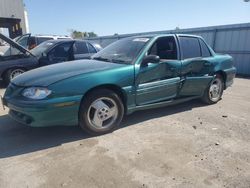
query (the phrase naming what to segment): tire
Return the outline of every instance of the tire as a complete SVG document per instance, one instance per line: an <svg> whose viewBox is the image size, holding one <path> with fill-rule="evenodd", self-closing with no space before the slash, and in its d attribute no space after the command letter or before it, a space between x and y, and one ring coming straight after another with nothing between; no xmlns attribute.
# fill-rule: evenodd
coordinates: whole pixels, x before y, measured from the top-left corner
<svg viewBox="0 0 250 188"><path fill-rule="evenodd" d="M88 94L84 99L81 104L79 112L79 124L82 129L88 133L92 135L100 135L105 134L111 132L120 125L121 122L124 114L124 106L119 96L114 92L110 90L106 89L97 89Z"/></svg>
<svg viewBox="0 0 250 188"><path fill-rule="evenodd" d="M202 97L202 101L206 103L207 104L214 104L218 102L221 98L223 94L224 88L224 81L222 76L218 74L217 74L210 84L209 85L205 91Z"/></svg>
<svg viewBox="0 0 250 188"><path fill-rule="evenodd" d="M15 69L11 69L6 72L4 76L4 80L5 84L6 84L8 85L11 81L13 79L19 75L25 72L25 70L21 68L13 68Z"/></svg>

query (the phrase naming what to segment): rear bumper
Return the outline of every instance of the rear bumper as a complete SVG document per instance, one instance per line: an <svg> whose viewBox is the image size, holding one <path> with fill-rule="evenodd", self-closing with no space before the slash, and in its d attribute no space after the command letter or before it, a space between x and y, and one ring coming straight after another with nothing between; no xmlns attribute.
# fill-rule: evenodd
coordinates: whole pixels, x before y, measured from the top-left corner
<svg viewBox="0 0 250 188"><path fill-rule="evenodd" d="M236 75L237 69L234 67L232 67L232 68L224 70L224 71L226 74L225 89L229 87L233 84L234 79Z"/></svg>
<svg viewBox="0 0 250 188"><path fill-rule="evenodd" d="M28 101L29 102L14 100L9 100L3 99L3 104L9 108L9 114L11 118L20 123L33 127L37 127L60 126L73 126L78 124L78 114L80 102L80 97L76 97L72 98L68 97L61 102L49 101L50 100L40 102L35 100L34 102Z"/></svg>

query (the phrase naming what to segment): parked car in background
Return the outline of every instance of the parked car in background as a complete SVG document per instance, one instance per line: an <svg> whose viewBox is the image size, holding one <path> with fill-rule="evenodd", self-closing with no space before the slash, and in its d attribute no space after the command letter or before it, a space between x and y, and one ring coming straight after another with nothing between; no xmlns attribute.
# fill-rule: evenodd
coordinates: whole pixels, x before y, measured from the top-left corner
<svg viewBox="0 0 250 188"><path fill-rule="evenodd" d="M93 56L91 60L81 60L74 62L68 62L30 71L12 80L5 93L3 104L9 107L9 115L21 123L36 127L40 127L58 125L79 125L89 133L97 135L107 133L115 129L120 123L125 113L129 114L135 111L164 106L183 102L194 99L201 98L206 104L216 104L221 98L224 90L233 84L233 80L237 71L233 65L233 60L231 56L216 54L206 43L201 37L189 35L175 35L170 35L142 36L122 39L110 45Z"/></svg>
<svg viewBox="0 0 250 188"><path fill-rule="evenodd" d="M71 37L67 36L51 35L37 35L33 36L29 33L15 38L14 41L25 48L30 50L37 46L43 42L49 40L53 40L68 39L72 39Z"/></svg>
<svg viewBox="0 0 250 188"><path fill-rule="evenodd" d="M62 62L81 59L89 59L92 55L101 50L101 46L97 44L91 43L87 41L81 40L62 39L60 40L49 40L42 43L30 51L26 49L4 35L0 34L0 39L6 41L4 42L10 44L7 46L1 46L0 49L0 62L0 77L8 84L12 79L26 71L43 66L49 65ZM6 52L6 47L8 49Z"/></svg>

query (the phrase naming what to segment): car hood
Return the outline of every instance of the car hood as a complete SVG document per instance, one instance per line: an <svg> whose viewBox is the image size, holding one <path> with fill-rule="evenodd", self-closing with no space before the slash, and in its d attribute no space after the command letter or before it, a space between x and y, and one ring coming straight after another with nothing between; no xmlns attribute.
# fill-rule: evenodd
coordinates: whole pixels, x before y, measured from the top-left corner
<svg viewBox="0 0 250 188"><path fill-rule="evenodd" d="M46 87L56 82L75 76L87 73L106 70L116 68L126 65L122 64L118 64L100 61L92 60L79 60L77 61L71 61L43 67L29 71L17 77L11 81L14 84L18 86L28 87L29 86L41 86Z"/></svg>
<svg viewBox="0 0 250 188"><path fill-rule="evenodd" d="M33 56L34 56L31 52L20 45L11 39L0 33L0 39L1 39L6 42L20 51L25 54L26 53L28 53L32 55Z"/></svg>

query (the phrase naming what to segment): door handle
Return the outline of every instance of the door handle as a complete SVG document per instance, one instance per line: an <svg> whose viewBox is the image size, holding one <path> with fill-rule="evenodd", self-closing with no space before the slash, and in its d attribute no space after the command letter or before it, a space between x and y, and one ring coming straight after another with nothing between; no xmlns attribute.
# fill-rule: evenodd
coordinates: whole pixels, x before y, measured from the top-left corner
<svg viewBox="0 0 250 188"><path fill-rule="evenodd" d="M153 68L158 66L158 64L152 63L148 63L147 68Z"/></svg>
<svg viewBox="0 0 250 188"><path fill-rule="evenodd" d="M170 68L171 71L175 71L177 69L173 67Z"/></svg>
<svg viewBox="0 0 250 188"><path fill-rule="evenodd" d="M211 63L210 62L206 62L205 61L204 66L211 66Z"/></svg>

